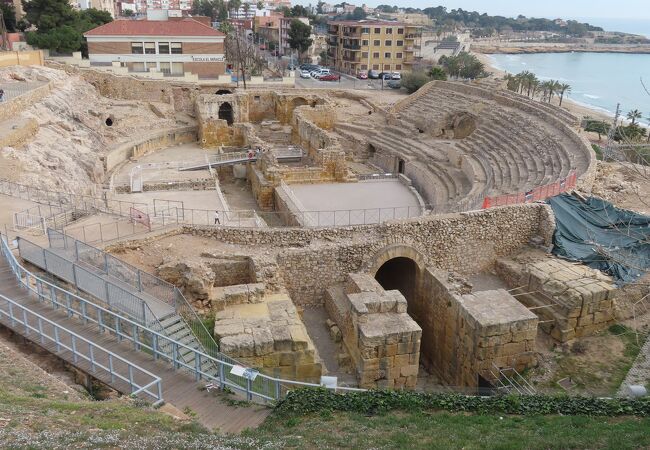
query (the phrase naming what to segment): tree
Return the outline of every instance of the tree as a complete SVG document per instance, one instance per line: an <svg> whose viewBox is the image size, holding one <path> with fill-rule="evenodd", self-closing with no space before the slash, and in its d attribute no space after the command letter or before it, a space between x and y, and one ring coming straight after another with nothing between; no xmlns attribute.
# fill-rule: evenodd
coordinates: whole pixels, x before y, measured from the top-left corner
<svg viewBox="0 0 650 450"><path fill-rule="evenodd" d="M0 3L0 10L4 19L5 25L8 33L16 32L17 28L16 29L17 22L16 20L15 9L13 5L5 3Z"/></svg>
<svg viewBox="0 0 650 450"><path fill-rule="evenodd" d="M351 15L351 19L354 20L362 20L366 18L367 14L364 10L364 9L360 7L356 7L353 11Z"/></svg>
<svg viewBox="0 0 650 450"><path fill-rule="evenodd" d="M36 27L36 31L28 32L26 38L28 44L41 48L67 53L80 50L87 55L87 45L83 37L83 33L113 20L108 12L92 8L82 11L74 11L67 0L32 0L25 3L26 21L31 25Z"/></svg>
<svg viewBox="0 0 650 450"><path fill-rule="evenodd" d="M429 70L428 75L432 80L437 80L446 81L447 79L447 74L443 68L441 67L433 67Z"/></svg>
<svg viewBox="0 0 650 450"><path fill-rule="evenodd" d="M431 81L431 79L426 72L422 71L412 71L414 72L407 73L402 76L401 82L401 86L405 88L408 93L413 93L420 89L423 86Z"/></svg>
<svg viewBox="0 0 650 450"><path fill-rule="evenodd" d="M448 74L457 78L474 79L484 75L484 64L479 61L477 57L467 52L461 52L456 56L442 56L439 61L439 64L444 67Z"/></svg>
<svg viewBox="0 0 650 450"><path fill-rule="evenodd" d="M570 85L565 83L560 83L558 86L559 91L560 95L560 99L559 106L563 105L562 104L563 98L565 94L567 95L571 92L571 88L572 89Z"/></svg>
<svg viewBox="0 0 650 450"><path fill-rule="evenodd" d="M288 41L291 48L298 50L299 55L305 53L313 43L311 36L312 31L311 26L306 24L299 20L295 19L291 23L289 31L289 39Z"/></svg>
<svg viewBox="0 0 650 450"><path fill-rule="evenodd" d="M132 17L134 14L132 10L128 9L124 10L123 9L122 15L125 17Z"/></svg>
<svg viewBox="0 0 650 450"><path fill-rule="evenodd" d="M637 109L631 110L633 111L628 112L627 117L631 121L631 125L635 125L637 120L642 118L642 113Z"/></svg>
<svg viewBox="0 0 650 450"><path fill-rule="evenodd" d="M584 130L588 132L594 132L598 134L599 142L602 138L601 135L607 135L610 129L610 125L604 121L590 120L585 125Z"/></svg>

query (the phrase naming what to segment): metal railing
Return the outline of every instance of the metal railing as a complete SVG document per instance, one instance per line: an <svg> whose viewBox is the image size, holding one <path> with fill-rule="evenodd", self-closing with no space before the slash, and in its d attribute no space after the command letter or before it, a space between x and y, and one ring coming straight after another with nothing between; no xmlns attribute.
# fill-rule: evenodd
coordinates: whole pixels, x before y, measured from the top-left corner
<svg viewBox="0 0 650 450"><path fill-rule="evenodd" d="M13 300L1 295L2 303L7 305L6 309L0 309L0 316L5 315L9 319L12 329L18 325L24 326L26 336L31 332L37 333L42 344L47 340L56 344L57 353L63 349L72 352L75 364L80 359L89 363L92 371L99 369L107 371L113 383L117 379L128 383L133 395L146 394L154 399L156 404L163 402L161 379L141 367L77 334L34 312ZM0 252L6 259L20 284L25 288L37 295L39 301L48 301L54 308L63 308L71 318L75 313L85 321L94 320L98 322L101 328L103 317L97 306L67 291L32 274L19 264L14 256L4 235L0 235ZM137 373L143 374L152 379L149 383L140 385L134 380ZM127 338L128 334L120 332L119 320L125 320L118 317L117 337ZM87 356L80 351L79 343L84 343L89 352ZM127 376L119 373L120 365L117 361L126 367ZM101 364L101 355L105 355L107 366ZM37 326L29 323L30 318L35 319ZM69 336L70 346L65 343L65 336ZM52 334L48 334L46 324L51 327ZM115 314L101 308L105 314ZM156 385L156 393L150 389ZM20 310L20 315L16 315L16 309Z"/></svg>
<svg viewBox="0 0 650 450"><path fill-rule="evenodd" d="M118 380L128 384L131 395L145 394L154 400L154 406L163 403L162 390L162 382L159 377L124 358L108 350L54 322L7 297L0 293L0 317L4 316L14 330L21 328L24 332L24 337L34 333L42 345L48 341L55 344L56 352L67 351L71 352L73 363L77 364L81 361L85 361L89 365L91 373L95 374L100 369L109 375L112 385ZM137 375L147 377L148 384L139 384L136 380ZM33 290L38 295L39 299L43 299L43 295ZM126 374L122 374L121 367L126 368ZM88 350L88 355L84 353L81 348Z"/></svg>
<svg viewBox="0 0 650 450"><path fill-rule="evenodd" d="M214 356L219 355L219 348L211 333L206 329L203 322L181 292L177 287L161 279L139 269L105 252L52 229L48 229L48 238L52 248L72 250L75 258L83 264L87 264L128 286L134 291L146 294L169 305L185 322L206 352ZM129 301L133 298L140 299L135 294L107 280L109 286L106 291L105 297L110 296L112 284L118 289L117 293ZM145 323L158 323L164 317L158 317L149 309L143 307ZM146 321L151 318L150 322Z"/></svg>
<svg viewBox="0 0 650 450"><path fill-rule="evenodd" d="M389 179L399 179L399 174L393 173L375 173L371 174L363 174L357 175L358 180L361 181L388 180Z"/></svg>
<svg viewBox="0 0 650 450"><path fill-rule="evenodd" d="M79 290L91 295L107 305L143 324L154 323L159 320L145 301L117 284L113 283L78 264L58 255L48 249L43 248L23 238L18 237L18 248L20 256L25 260L38 267L73 285ZM80 251L77 246L75 252Z"/></svg>
<svg viewBox="0 0 650 450"><path fill-rule="evenodd" d="M19 282L37 294L42 301L46 301L53 307L67 313L69 317L77 317L86 323L97 325L98 331L111 333L118 339L130 342L134 347L155 360L162 360L169 363L176 369L182 369L191 374L196 381L205 380L216 384L222 388L226 387L245 394L248 400L272 401L282 399L290 389L302 387L321 387L317 384L274 378L250 369L247 376L241 376L231 372L234 367L243 368L234 360L220 353L216 357L177 341L149 327L89 301L35 275L20 265L11 251L5 237L0 234L0 251L8 261ZM332 389L344 391L363 391L364 389L337 387ZM180 355L190 352L192 364L186 362Z"/></svg>

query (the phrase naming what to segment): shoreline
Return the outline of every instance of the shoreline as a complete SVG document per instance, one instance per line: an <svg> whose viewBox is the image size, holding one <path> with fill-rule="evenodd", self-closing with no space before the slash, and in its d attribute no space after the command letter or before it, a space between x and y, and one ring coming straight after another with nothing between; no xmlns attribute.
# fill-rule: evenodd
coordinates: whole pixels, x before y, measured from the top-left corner
<svg viewBox="0 0 650 450"><path fill-rule="evenodd" d="M472 43L471 47L471 51L476 54L524 54L547 53L569 53L573 52L586 53L613 53L636 54L650 54L650 44L597 44L593 43L589 44L551 43L533 43L521 42L519 43Z"/></svg>
<svg viewBox="0 0 650 450"><path fill-rule="evenodd" d="M561 109L562 108L577 116L580 119L584 117L590 117L598 120L609 121L613 119L615 115L614 113L607 112L595 106L579 103L573 100L569 97L565 97L562 103ZM485 65L486 71L491 72L490 78L495 79L502 79L508 72L495 67L493 62L489 54L479 53L472 50L472 53ZM552 102L553 106L558 106L559 101Z"/></svg>

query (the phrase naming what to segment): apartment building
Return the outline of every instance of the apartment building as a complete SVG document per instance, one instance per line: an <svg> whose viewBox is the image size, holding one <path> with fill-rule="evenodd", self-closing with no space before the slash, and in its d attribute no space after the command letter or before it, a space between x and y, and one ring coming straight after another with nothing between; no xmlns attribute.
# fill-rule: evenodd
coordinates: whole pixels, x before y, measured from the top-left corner
<svg viewBox="0 0 650 450"><path fill-rule="evenodd" d="M84 34L88 42L88 52L91 65L110 65L116 61L133 72L159 71L167 75L181 76L185 73L195 74L202 78L215 78L225 73L224 34L192 18L170 18L166 20L117 20L91 30Z"/></svg>
<svg viewBox="0 0 650 450"><path fill-rule="evenodd" d="M390 21L370 20L351 21L347 20L335 21L328 21L328 64L341 72L354 75L361 70L394 71L410 71L413 65L420 57L422 33L422 27L401 22Z"/></svg>
<svg viewBox="0 0 650 450"><path fill-rule="evenodd" d="M293 21L297 20L307 25L311 25L309 19L304 17L281 17L279 23L279 42L278 49L281 55L288 56L295 52L291 49L289 41L289 32Z"/></svg>

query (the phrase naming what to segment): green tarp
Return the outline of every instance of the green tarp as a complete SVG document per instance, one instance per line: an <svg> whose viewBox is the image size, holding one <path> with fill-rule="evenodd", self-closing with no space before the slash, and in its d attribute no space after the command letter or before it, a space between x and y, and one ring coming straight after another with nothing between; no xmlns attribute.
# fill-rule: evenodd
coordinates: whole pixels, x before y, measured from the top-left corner
<svg viewBox="0 0 650 450"><path fill-rule="evenodd" d="M569 194L563 194L549 199L556 221L556 228L553 253L557 256L571 260L580 261L591 267L602 271L614 277L620 285L635 282L650 268L650 217L614 207L611 203L597 198L587 198L585 202Z"/></svg>

